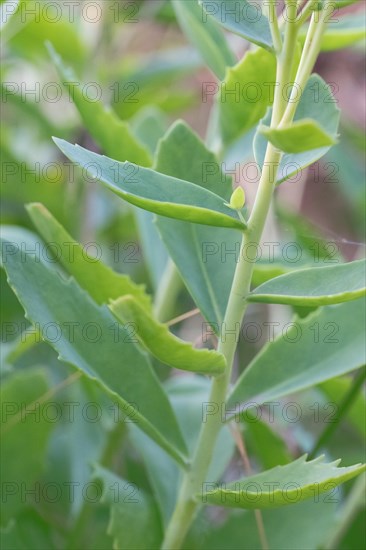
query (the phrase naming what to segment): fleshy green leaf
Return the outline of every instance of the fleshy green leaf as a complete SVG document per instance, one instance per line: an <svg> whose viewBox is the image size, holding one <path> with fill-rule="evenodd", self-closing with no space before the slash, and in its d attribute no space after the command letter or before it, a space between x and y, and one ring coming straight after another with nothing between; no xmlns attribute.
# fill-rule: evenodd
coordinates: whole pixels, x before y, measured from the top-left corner
<svg viewBox="0 0 366 550"><path fill-rule="evenodd" d="M287 153L299 153L319 148L332 146L337 143L336 137L328 134L322 128L316 121L303 119L295 122L291 125L277 129L274 129L267 126L260 126L258 130L264 136L277 148Z"/></svg>
<svg viewBox="0 0 366 550"><path fill-rule="evenodd" d="M75 104L86 127L95 140L100 146L105 154L120 161L127 161L148 167L152 165L152 155L158 140L164 132L165 121L164 114L157 109L149 107L138 113L133 123L134 127L131 131L129 124L119 119L114 112L105 108L100 101L91 103L71 84L75 81L73 72L62 64L61 59L51 48L50 52L64 85L70 92ZM152 221L151 213L137 209L136 215L145 256L152 273L153 281L156 287L156 279L160 277L166 261L166 254Z"/></svg>
<svg viewBox="0 0 366 550"><path fill-rule="evenodd" d="M116 550L159 550L163 535L159 515L156 504L148 494L135 484L122 479L111 472L99 466L95 466L94 473L94 478L102 481L103 487L102 502L110 505L111 509L108 533L113 539L113 548Z"/></svg>
<svg viewBox="0 0 366 550"><path fill-rule="evenodd" d="M103 389L110 398L120 405L122 416L131 414L139 427L143 430L177 460L184 465L185 446L169 401L149 363L147 356L134 343L133 332L135 327L119 325L106 305L98 306L72 279L65 281L53 270L49 269L30 254L26 254L15 249L13 254L8 253L4 263L10 284L24 308L28 319L41 327L43 337L59 354L60 359L76 367ZM44 329L51 326L54 330Z"/></svg>
<svg viewBox="0 0 366 550"><path fill-rule="evenodd" d="M27 209L34 224L45 241L57 245L57 259L62 264L69 274L73 276L81 287L85 289L98 304L108 303L109 299L116 299L127 294L134 296L147 310L151 309L151 300L144 290L144 286L135 284L128 276L116 273L102 262L94 258L89 257L82 246L73 239L62 226L42 204L29 204Z"/></svg>
<svg viewBox="0 0 366 550"><path fill-rule="evenodd" d="M262 49L258 49L246 53L240 62L228 70L225 79L220 85L220 90L217 102L219 113L219 126L222 143L227 146L251 129L264 116L269 105L273 104L273 89L271 92L271 83L275 82L276 76L276 60L274 55Z"/></svg>
<svg viewBox="0 0 366 550"><path fill-rule="evenodd" d="M341 17L336 21L330 23L322 39L321 48L324 51L331 51L343 49L351 46L366 38L365 19L363 14L357 13L355 14L348 14ZM307 29L305 26L300 35L301 42L304 42L306 37Z"/></svg>
<svg viewBox="0 0 366 550"><path fill-rule="evenodd" d="M157 227L173 261L193 298L209 323L216 323L217 327L223 321L236 264L235 255L240 246L240 234L236 231L174 221L159 217L157 221ZM156 156L155 169L162 173L179 177L185 176L188 180L221 196L226 203L230 198L232 191L231 179L221 172L218 158L208 150L195 133L184 122L175 123L160 143ZM186 144L183 150L181 143Z"/></svg>
<svg viewBox="0 0 366 550"><path fill-rule="evenodd" d="M277 258L274 258L273 261L258 261L255 265L253 274L252 283L253 287L257 287L276 277L289 273L293 271L307 267L312 267L312 260L309 258L304 259L304 261L298 264L294 264L287 262L281 257Z"/></svg>
<svg viewBox="0 0 366 550"><path fill-rule="evenodd" d="M131 323L137 325L136 336L141 343L146 347L148 351L163 363L174 368L210 375L218 375L224 372L226 365L226 361L223 355L213 350L203 349L196 349L189 343L183 341L175 336L169 331L167 326L158 322L140 306L138 302L132 297L126 296L111 303L110 308L116 317L124 323Z"/></svg>
<svg viewBox="0 0 366 550"><path fill-rule="evenodd" d="M224 201L217 195L199 186L186 181L164 175L154 171L129 163L121 163L104 156L98 155L79 146L54 138L55 142L62 152L71 160L86 170L93 178L97 179L106 187L127 201L134 205L157 214L171 218L206 225L233 228L244 230L245 226L239 219L237 213L224 205Z"/></svg>
<svg viewBox="0 0 366 550"><path fill-rule="evenodd" d="M366 265L364 259L344 264L332 265L324 267L297 270L273 279L256 288L248 297L248 301L257 302L285 304L309 307L333 304L350 301L366 295Z"/></svg>
<svg viewBox="0 0 366 550"><path fill-rule="evenodd" d="M49 386L43 370L31 370L12 375L2 384L1 393L1 423L2 427L1 432L2 445L1 460L2 484L1 514L4 524L29 503L22 492L20 482L30 491L38 477L42 472L46 462L46 453L49 436L54 424L44 419L39 408L37 414L37 403L48 392ZM26 449L26 459L24 455L24 449Z"/></svg>
<svg viewBox="0 0 366 550"><path fill-rule="evenodd" d="M340 113L330 88L319 75L312 75L309 80L301 96L294 119L295 123L304 119L314 119L329 136L337 136L340 117ZM298 173L303 169L318 160L327 153L330 147L328 146L298 153L288 153L284 154L280 164L276 183L280 183ZM261 132L257 132L253 145L255 157L259 167L263 166L267 146L268 142L266 138ZM262 121L262 125L269 126L272 113L271 108L265 117Z"/></svg>
<svg viewBox="0 0 366 550"><path fill-rule="evenodd" d="M359 300L334 306L327 306L302 319L297 319L282 328L282 334L263 348L239 378L228 401L229 409L244 402L254 401L258 404L274 400L282 396L288 395L359 368L366 363L364 340L365 329L364 300Z"/></svg>
<svg viewBox="0 0 366 550"><path fill-rule="evenodd" d="M152 162L151 156L148 150L134 136L127 123L119 119L117 115L111 110L109 110L99 101L90 102L82 91L82 86L74 86L78 80L72 70L72 69L65 67L60 56L49 46L50 54L59 74L62 83L68 91L80 115L85 126L95 140L106 154L115 159L121 161L127 161L138 164L142 166L150 166Z"/></svg>
<svg viewBox="0 0 366 550"><path fill-rule="evenodd" d="M226 41L225 37L216 23L211 17L203 25L202 21L202 9L196 0L186 0L183 2L180 0L171 0L179 23L183 31L187 37L200 53L204 61L216 76L222 81L225 76L226 67L235 64L235 58Z"/></svg>
<svg viewBox="0 0 366 550"><path fill-rule="evenodd" d="M340 460L325 464L323 456L311 461L306 462L306 454L290 464L273 468L264 472L223 486L207 492L203 489L202 495L196 495L205 504L228 507L253 509L264 508L274 508L297 503L328 491L358 475L365 470L365 466L360 464L347 467L338 467Z"/></svg>
<svg viewBox="0 0 366 550"><path fill-rule="evenodd" d="M184 179L184 174L188 181L203 189L210 191L228 201L232 193L232 178L220 171L219 161L216 155L208 149L198 135L182 120L178 120L169 129L159 143L156 154L154 169L159 172L166 175L171 176L174 169L177 173L179 179ZM180 145L184 142L184 148Z"/></svg>
<svg viewBox="0 0 366 550"><path fill-rule="evenodd" d="M200 0L203 10L203 23L205 24L209 16L213 17L226 29L237 34L246 39L266 49L273 50L273 43L268 19L264 15L259 5L256 6L245 0Z"/></svg>

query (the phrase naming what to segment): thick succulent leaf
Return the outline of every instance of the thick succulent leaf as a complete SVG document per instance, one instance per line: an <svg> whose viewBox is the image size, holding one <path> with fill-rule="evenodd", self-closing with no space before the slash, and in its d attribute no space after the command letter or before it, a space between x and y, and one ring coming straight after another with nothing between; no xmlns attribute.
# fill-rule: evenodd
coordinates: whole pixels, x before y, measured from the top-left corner
<svg viewBox="0 0 366 550"><path fill-rule="evenodd" d="M157 321L131 296L126 296L111 303L110 308L116 317L123 323L131 323L137 327L135 335L141 344L153 355L163 363L171 367L188 371L196 372L208 375L219 375L223 373L226 367L226 361L223 355L213 350L203 349L196 349L189 343L183 341L172 334L169 330L167 326Z"/></svg>
<svg viewBox="0 0 366 550"><path fill-rule="evenodd" d="M268 19L264 15L259 6L254 6L249 2L245 0L199 0L204 11L208 15L203 14L203 23L206 23L207 17L212 16L225 28L262 47L269 50L273 50L273 43Z"/></svg>
<svg viewBox="0 0 366 550"><path fill-rule="evenodd" d="M365 466L360 464L347 467L338 467L340 460L329 463L324 463L324 455L311 461L306 462L306 454L290 464L276 467L261 473L206 492L204 488L202 494L196 496L205 504L228 507L253 509L264 508L274 508L297 503L328 491L358 475L365 470Z"/></svg>
<svg viewBox="0 0 366 550"><path fill-rule="evenodd" d="M303 319L297 319L284 327L281 335L276 339L265 346L245 370L238 380L229 399L229 409L244 402L253 401L259 405L296 392L354 370L364 365L366 361L364 341L365 328L364 307L364 299L322 308Z"/></svg>
<svg viewBox="0 0 366 550"><path fill-rule="evenodd" d="M238 63L227 71L225 79L220 85L220 89L217 101L217 105L219 113L219 127L222 143L226 147L253 128L265 114L267 109L273 102L273 94L271 90L271 83L275 82L276 76L276 59L274 55L262 49L257 49L253 51L248 51Z"/></svg>
<svg viewBox="0 0 366 550"><path fill-rule="evenodd" d="M329 135L316 121L309 119L305 119L295 122L291 125L277 129L273 129L267 126L260 126L258 130L264 136L278 149L287 153L299 153L324 147L329 147L337 143L336 136Z"/></svg>
<svg viewBox="0 0 366 550"><path fill-rule="evenodd" d="M72 364L103 389L110 398L120 405L121 414L132 414L139 428L143 430L176 459L184 464L185 446L173 411L167 397L156 376L145 354L133 342L133 327L123 327L116 322L115 318L105 305L99 306L72 279L64 281L54 270L49 269L30 255L14 249L14 254L7 256L5 265L9 283L23 306L27 317L32 323L41 328L43 337L59 354L60 360ZM52 330L46 329L51 326Z"/></svg>
<svg viewBox="0 0 366 550"><path fill-rule="evenodd" d="M46 463L46 454L49 437L54 424L44 419L38 408L38 415L36 405L40 398L47 393L49 386L45 372L41 370L33 370L15 374L8 377L6 381L2 383L1 394L1 434L2 444L1 461L2 483L1 515L4 525L24 507L29 504L29 500L25 498L17 481L21 481L30 492L34 483L42 472ZM24 458L24 448L28 452ZM29 414L25 413L28 406Z"/></svg>
<svg viewBox="0 0 366 550"><path fill-rule="evenodd" d="M315 268L302 269L274 278L255 289L248 297L248 301L257 302L285 304L309 307L341 303L357 299L366 295L366 264L365 259L348 263Z"/></svg>
<svg viewBox="0 0 366 550"><path fill-rule="evenodd" d="M363 14L358 13L356 14L350 14L340 17L336 22L330 23L322 39L321 48L324 51L331 51L343 49L351 46L366 38L365 19ZM300 35L301 42L305 42L307 30L305 26Z"/></svg>
<svg viewBox="0 0 366 550"><path fill-rule="evenodd" d="M226 206L221 197L197 185L172 177L168 177L153 170L144 168L130 163L121 163L104 156L99 155L83 148L55 138L55 142L62 152L71 160L87 171L93 178L97 179L106 187L131 204L160 215L172 218L205 225L241 229L245 229L245 225L240 221L237 213Z"/></svg>
<svg viewBox="0 0 366 550"><path fill-rule="evenodd" d="M160 141L157 150L154 165L155 170L171 177L173 169L176 171L178 179L184 179L223 198L225 201L229 201L232 191L232 178L219 170L219 161L216 155L208 149L198 135L182 120L178 120L170 128ZM184 142L184 149L180 146Z"/></svg>
<svg viewBox="0 0 366 550"><path fill-rule="evenodd" d="M276 277L286 274L293 271L297 268L307 267L307 262L305 262L299 266L295 265L295 269L281 258L279 258L272 262L256 262L253 274L252 283L253 287L257 287ZM308 261L311 263L311 260Z"/></svg>
<svg viewBox="0 0 366 550"><path fill-rule="evenodd" d="M213 19L209 18L204 25L202 22L202 9L196 0L186 0L183 2L180 0L172 0L172 4L174 8L179 24L187 37L200 53L203 59L207 65L218 78L219 80L223 80L225 76L226 67L235 64L235 58L228 45L224 35L221 30Z"/></svg>
<svg viewBox="0 0 366 550"><path fill-rule="evenodd" d="M228 251L237 251L240 246L240 234L236 231L180 222L159 217L156 223L164 243L182 278L197 305L209 323L218 325L223 321L236 264L234 255ZM156 170L165 174L182 177L221 196L227 202L232 194L231 180L221 172L217 158L185 123L177 122L160 143L157 153L155 165ZM181 143L186 144L183 150Z"/></svg>
<svg viewBox="0 0 366 550"><path fill-rule="evenodd" d="M158 510L156 504L151 497L135 484L122 479L106 469L96 465L94 469L94 478L102 481L103 487L102 502L110 505L110 520L107 533L113 538L113 548L116 550L159 550L163 536L161 524Z"/></svg>
<svg viewBox="0 0 366 550"><path fill-rule="evenodd" d="M340 117L340 113L330 88L319 75L312 75L307 84L300 99L294 119L295 123L304 119L315 119L324 131L331 136L337 136ZM280 183L298 173L303 169L318 160L329 151L330 146L326 146L311 150L298 153L288 153L284 154L280 164L276 183ZM261 132L257 132L253 145L255 157L259 167L263 166L268 140ZM262 121L262 125L269 126L272 114L271 108Z"/></svg>
<svg viewBox="0 0 366 550"><path fill-rule="evenodd" d="M106 154L115 159L121 161L127 161L138 164L142 166L150 166L152 162L152 158L147 148L135 138L127 123L119 119L113 111L109 110L99 101L90 102L82 92L83 86L74 86L78 79L70 68L65 67L60 56L56 54L52 47L49 47L50 54L59 74L61 81L68 91L80 115L85 126L95 140Z"/></svg>
<svg viewBox="0 0 366 550"><path fill-rule="evenodd" d="M84 124L94 139L98 143L105 154L120 161L127 161L148 167L152 165L152 157L156 142L160 137L159 132L164 122L157 118L159 112L145 109L143 114L138 113L139 119L134 121L135 126L132 130L128 123L119 119L113 111L107 110L101 102L88 102L78 88L75 90L72 84L75 80L72 70L63 65L61 59L52 49L51 54L64 85L70 92ZM152 221L152 213L136 209L136 216L142 240L142 244L148 265L151 270L154 284L161 273L155 266L160 265L163 269L166 262L166 255ZM150 253L154 249L154 254Z"/></svg>
<svg viewBox="0 0 366 550"><path fill-rule="evenodd" d="M73 276L81 287L85 289L98 304L108 303L109 299L116 299L125 295L133 295L147 310L151 309L151 299L145 292L144 285L137 285L126 275L116 273L102 262L94 258L90 258L82 246L74 240L62 226L43 205L34 203L26 207L34 224L46 243L52 243L51 252L53 246L56 245L56 257L69 274Z"/></svg>

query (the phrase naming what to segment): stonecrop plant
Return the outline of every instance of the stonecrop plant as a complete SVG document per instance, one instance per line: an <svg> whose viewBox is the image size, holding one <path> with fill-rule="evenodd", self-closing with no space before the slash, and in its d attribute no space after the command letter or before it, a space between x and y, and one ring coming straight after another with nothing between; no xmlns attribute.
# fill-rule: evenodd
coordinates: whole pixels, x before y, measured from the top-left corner
<svg viewBox="0 0 366 550"><path fill-rule="evenodd" d="M99 57L99 49L108 45L117 22L111 19L120 8L126 25L142 8L180 26L191 46L180 56L176 53L142 69L135 58L125 65L125 100L108 109L99 97L90 100L80 79L86 56L74 21L48 21L49 11L23 24L21 10L38 3L22 1L4 3L9 15L3 29L6 48L14 55L41 56L52 69L53 92L63 86L82 120L82 133L63 126L63 113L58 111L59 126L26 97L24 102L18 84L4 83L5 97L22 125L23 112L35 134L38 122L55 159L69 170L64 185L40 184L32 171L22 198L28 217L17 224L18 205L2 227L2 264L10 290L4 290L7 320L3 322L2 411L2 548L7 549L253 549L364 549L362 520L365 479L362 448L365 431L365 263L360 253L350 261L335 246L314 233L314 226L277 195L283 184L291 194L322 157L340 162L350 128L342 121L333 86L314 71L320 52L359 46L365 35L354 0L262 0L172 0L168 2L110 2L94 58L103 79L110 79L108 60ZM213 77L202 81L202 103L211 105L205 141L181 118L167 125L167 114L183 108L190 95L168 87L178 74L186 76L204 64ZM5 175L21 179L19 154L10 147L12 132L4 134ZM257 186L242 168L249 159L258 176ZM286 226L293 239L285 248L277 224ZM128 240L137 226L143 254ZM14 196L4 181L5 199L14 205ZM84 185L72 185L82 170ZM118 264L122 253L125 263L112 270L109 264ZM139 90L142 106L132 98ZM100 248L92 236L102 235Z"/></svg>

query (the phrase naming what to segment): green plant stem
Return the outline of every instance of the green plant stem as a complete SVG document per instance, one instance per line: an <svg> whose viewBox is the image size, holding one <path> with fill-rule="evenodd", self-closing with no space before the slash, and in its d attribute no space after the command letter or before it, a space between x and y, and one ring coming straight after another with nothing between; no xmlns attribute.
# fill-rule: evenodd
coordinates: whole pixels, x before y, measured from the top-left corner
<svg viewBox="0 0 366 550"><path fill-rule="evenodd" d="M283 115L287 105L286 97L284 92L285 88L291 82L291 78L295 62L294 50L296 47L298 29L295 24L287 24L285 30L283 47L278 61L277 76L276 80L277 88L280 86L280 93L275 94L273 109L272 125L277 127ZM289 13L289 18L291 21L295 19L297 11L296 4L291 4L288 9Z"/></svg>
<svg viewBox="0 0 366 550"><path fill-rule="evenodd" d="M293 87L285 112L279 125L280 128L292 122L299 102L298 93L298 88L300 88L302 94L312 72L316 61L320 52L323 34L326 27L327 21L332 12L333 7L329 0L326 0L322 12L316 12L313 13L303 50L295 81L297 85Z"/></svg>
<svg viewBox="0 0 366 550"><path fill-rule="evenodd" d="M270 207L282 153L268 143L260 181L253 209L248 223L248 227L243 236L239 261L236 269L223 325L218 350L226 357L227 369L223 375L213 380L209 402L217 405L217 413L209 416L202 426L196 449L190 469L184 475L176 506L166 533L162 548L164 550L177 550L181 548L189 528L195 516L199 503L198 498L207 474L218 436L222 426L222 409L225 405L240 327L247 306L246 299L249 292L255 263L245 259L246 244L250 244L259 247L261 238ZM285 115L289 106L283 98L283 90L290 80L294 61L298 27L295 23L297 8L297 2L288 2L289 9L294 17L290 16L286 26L285 42L277 63L276 89L272 116L271 127L276 127ZM307 82L316 60L315 52L320 51L320 42L326 19L323 14L320 32L313 24L309 29L310 36L307 41L308 46L301 59L297 77L302 82ZM306 60L306 55L310 55L310 60ZM231 331L236 332L235 339ZM296 103L293 112L292 117L296 110ZM231 335L225 337L226 332Z"/></svg>
<svg viewBox="0 0 366 550"><path fill-rule="evenodd" d="M203 423L196 450L190 470L185 474L179 495L177 505L167 530L165 540L162 546L163 550L175 550L180 549L199 504L196 498L202 490L202 484L205 480L218 435L223 425L222 414L222 407L225 407L227 392L231 378L231 372L242 320L247 306L246 298L250 291L250 286L254 267L254 263L245 259L245 250L247 245L255 243L258 248L270 205L281 153L269 145L267 151L260 183L252 215L249 221L248 230L244 233L241 247L240 256L233 282L227 309L221 332L224 334L232 331L236 333L226 337L222 336L217 350L225 356L227 363L227 369L223 375L213 380L209 402L217 405L217 413L209 416L206 423Z"/></svg>
<svg viewBox="0 0 366 550"><path fill-rule="evenodd" d="M163 549L171 550L180 548L195 514L198 504L195 497L201 490L201 486L206 476L209 463L213 453L218 434L222 426L221 412L209 416L206 423L202 427L198 442L196 453L193 459L190 471L185 475L180 492L177 505L166 533ZM242 254L235 273L233 285L223 326L223 331L237 330L237 323L241 321L246 307L245 296L249 292L249 288L253 266L242 260ZM220 338L218 350L225 355L228 367L224 374L213 381L209 402L217 404L219 409L225 403L228 385L230 381L231 369L236 348L237 337ZM247 232L243 238L241 253L246 243L249 242Z"/></svg>
<svg viewBox="0 0 366 550"><path fill-rule="evenodd" d="M297 19L297 25L300 26L309 18L314 8L318 2L320 0L310 0L303 8L299 15Z"/></svg>
<svg viewBox="0 0 366 550"><path fill-rule="evenodd" d="M347 392L338 409L336 417L333 422L327 425L327 426L320 435L311 452L309 455L309 460L313 459L319 451L332 436L339 426L341 420L347 413L354 402L354 400L365 381L366 377L366 368L362 368L354 380L348 392Z"/></svg>
<svg viewBox="0 0 366 550"><path fill-rule="evenodd" d="M280 15L278 19L279 25L279 29L282 30L286 22L287 8L294 9L296 8L295 13L295 18L297 18L297 12L301 7L304 2L304 0L290 0L288 1L286 0L285 5L286 3L286 7ZM291 17L291 21L295 21L292 19ZM295 6L295 8L292 7Z"/></svg>
<svg viewBox="0 0 366 550"><path fill-rule="evenodd" d="M280 30L278 22L278 19L276 11L276 0L269 0L268 6L268 18L270 25L271 34L276 53L279 54L282 49L282 39Z"/></svg>
<svg viewBox="0 0 366 550"><path fill-rule="evenodd" d="M260 240L270 205L274 187L275 178L281 156L280 152L276 150L269 144L267 150L261 178L252 215L249 221L247 230L243 236L239 260L235 273L224 321L221 332L237 331L235 335L220 338L218 349L226 358L227 368L223 375L213 380L209 401L218 405L218 412L208 417L207 422L203 423L196 450L190 470L184 476L176 507L167 530L162 550L173 550L180 549L199 504L195 497L202 491L202 484L205 480L219 432L222 426L221 407L225 405L227 392L231 378L232 367L242 320L246 309L246 297L249 292L254 267L254 263L245 259L245 250L248 243L259 245ZM276 89L276 94L281 93Z"/></svg>
<svg viewBox="0 0 366 550"><path fill-rule="evenodd" d="M306 4L307 0L297 0L297 9L300 9L302 6L302 4Z"/></svg>

